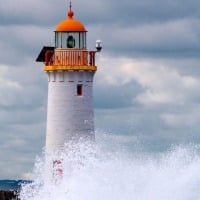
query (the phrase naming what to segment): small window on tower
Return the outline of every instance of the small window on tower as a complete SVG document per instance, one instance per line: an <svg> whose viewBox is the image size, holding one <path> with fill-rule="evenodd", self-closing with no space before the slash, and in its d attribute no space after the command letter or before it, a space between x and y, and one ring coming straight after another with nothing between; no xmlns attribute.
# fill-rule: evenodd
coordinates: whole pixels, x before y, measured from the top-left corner
<svg viewBox="0 0 200 200"><path fill-rule="evenodd" d="M78 84L80 85L77 85L77 96L82 96L83 94L82 84Z"/></svg>

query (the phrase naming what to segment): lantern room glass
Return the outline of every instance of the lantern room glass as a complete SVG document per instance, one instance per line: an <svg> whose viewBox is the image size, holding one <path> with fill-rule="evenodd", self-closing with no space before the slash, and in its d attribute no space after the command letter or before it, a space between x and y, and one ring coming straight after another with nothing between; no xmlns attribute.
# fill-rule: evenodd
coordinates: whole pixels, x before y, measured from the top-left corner
<svg viewBox="0 0 200 200"><path fill-rule="evenodd" d="M55 47L58 48L75 48L86 49L86 32L55 32Z"/></svg>

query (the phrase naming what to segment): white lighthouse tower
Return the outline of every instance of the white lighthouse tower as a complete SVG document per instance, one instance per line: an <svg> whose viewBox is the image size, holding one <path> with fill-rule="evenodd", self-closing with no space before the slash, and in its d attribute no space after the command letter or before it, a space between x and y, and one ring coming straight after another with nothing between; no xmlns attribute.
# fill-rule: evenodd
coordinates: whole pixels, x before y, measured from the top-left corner
<svg viewBox="0 0 200 200"><path fill-rule="evenodd" d="M94 141L95 137L94 130L93 97L93 78L97 68L95 64L95 55L96 51L87 51L87 42L86 38L87 32L83 24L74 18L74 14L71 7L71 3L68 11L67 18L58 24L55 30L55 47L43 47L36 61L43 62L45 63L44 70L47 74L48 80L48 95L47 118L46 141L46 152L50 153L61 150L64 146L64 144L70 141L79 141L80 139L84 139ZM97 41L97 51L100 46Z"/></svg>

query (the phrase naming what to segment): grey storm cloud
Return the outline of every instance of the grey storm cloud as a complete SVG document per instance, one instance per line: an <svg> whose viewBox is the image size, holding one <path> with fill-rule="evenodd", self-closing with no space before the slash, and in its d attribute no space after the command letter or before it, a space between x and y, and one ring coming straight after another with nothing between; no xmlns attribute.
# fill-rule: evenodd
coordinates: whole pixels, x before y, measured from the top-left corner
<svg viewBox="0 0 200 200"><path fill-rule="evenodd" d="M89 35L90 37L89 44L92 48L97 37L101 37L103 41L106 50L117 53L132 56L160 56L164 57L169 56L199 56L196 52L200 50L200 42L199 37L200 33L199 12L198 13L199 1L194 1L190 2L186 1L181 2L177 0L173 1L144 0L142 1L122 2L108 1L94 1L87 4L85 0L80 2L74 1L73 4L76 18L80 19L90 31ZM56 3L52 1L45 1L25 2L21 0L17 3L9 0L0 6L1 28L0 33L8 39L2 43L2 47L18 48L18 51L24 51L24 54L32 53L40 45L50 44L54 41L52 31L54 30L57 23L66 17L67 5L66 1L64 6L56 6L64 3L61 0Z"/></svg>
<svg viewBox="0 0 200 200"><path fill-rule="evenodd" d="M186 143L198 143L200 138L199 131L199 115L200 101L199 88L200 84L199 77L199 61L191 59L180 59L168 58L162 59L154 58L148 59L144 58L140 59L124 58L103 58L99 59L100 65L103 69L99 71L96 76L96 89L100 86L107 89L95 91L98 100L96 100L99 104L102 99L102 107L96 110L97 115L96 122L97 127L101 127L111 136L116 135L122 137L138 139L136 144L149 151L153 151L164 150L172 145ZM130 148L135 147L132 142ZM113 100L113 106L109 105ZM106 100L109 106L106 107ZM110 140L114 139L111 137Z"/></svg>
<svg viewBox="0 0 200 200"><path fill-rule="evenodd" d="M103 51L97 57L98 70L95 76L94 93L95 117L98 141L106 140L117 148L128 146L131 150L135 148L143 148L147 151L160 151L166 149L172 144L177 144L191 142L198 143L200 139L199 130L200 118L199 114L200 104L199 88L200 84L200 61L199 57L200 45L200 2L196 0L168 1L152 0L130 1L126 0L117 2L113 0L109 1L96 0L89 2L85 0L79 1L72 1L75 18L84 23L88 32L88 49L94 49L96 39L101 39L103 44ZM42 63L36 63L35 59L43 46L52 46L54 42L54 31L57 24L66 17L69 2L62 0L41 0L17 0L8 0L0 3L0 45L1 49L0 58L0 130L1 139L0 144L1 169L0 178L27 178L33 167L35 156L41 154L45 141L46 108L47 100L47 78ZM14 170L6 166L16 166Z"/></svg>
<svg viewBox="0 0 200 200"><path fill-rule="evenodd" d="M79 2L73 0L74 10L78 12L75 14L86 22L97 23L102 24L111 23L119 23L122 25L130 26L130 23L135 23L139 24L148 22L159 21L166 21L183 18L199 17L199 13L198 8L200 5L199 1L195 0L191 1L184 0L180 2L179 0L169 1L148 0L136 1L130 1L126 0L122 2L110 1L93 1L89 3L85 0ZM42 2L38 0L32 1L27 2L23 0L20 0L16 2L12 0L9 0L1 4L0 9L1 23L4 23L5 25L12 24L26 24L35 23L38 25L45 24L49 24L52 22L56 23L59 18L60 13L65 14L68 2L62 0L56 1L56 2L52 0L48 1L46 0Z"/></svg>

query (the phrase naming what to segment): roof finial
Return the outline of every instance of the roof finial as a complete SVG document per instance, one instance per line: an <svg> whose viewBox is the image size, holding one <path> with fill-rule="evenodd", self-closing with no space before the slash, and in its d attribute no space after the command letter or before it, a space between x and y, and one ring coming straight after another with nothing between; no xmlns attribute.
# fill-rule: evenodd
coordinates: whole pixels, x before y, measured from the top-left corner
<svg viewBox="0 0 200 200"><path fill-rule="evenodd" d="M70 12L72 7L72 2L70 0Z"/></svg>
<svg viewBox="0 0 200 200"><path fill-rule="evenodd" d="M72 2L70 1L69 9L68 13L68 17L71 18L73 17L74 13L72 10Z"/></svg>

